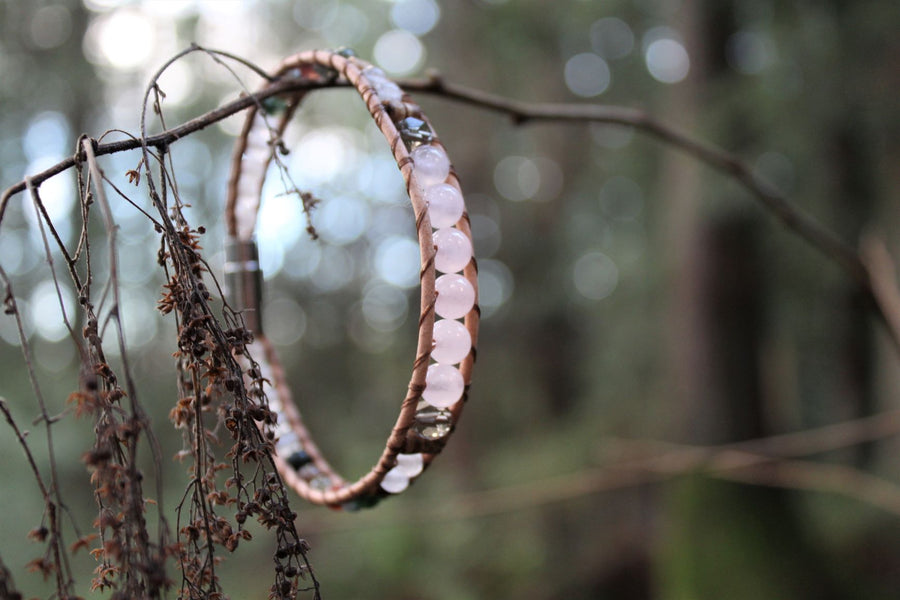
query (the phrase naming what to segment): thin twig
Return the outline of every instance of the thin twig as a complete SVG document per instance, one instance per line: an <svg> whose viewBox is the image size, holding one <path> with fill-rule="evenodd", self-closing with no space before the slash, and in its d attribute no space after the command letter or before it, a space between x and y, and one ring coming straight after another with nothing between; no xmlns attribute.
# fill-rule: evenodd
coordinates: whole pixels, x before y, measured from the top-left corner
<svg viewBox="0 0 900 600"><path fill-rule="evenodd" d="M900 517L900 486L849 466L815 462L798 458L894 436L900 434L900 409L868 417L817 428L718 446L694 446L643 440L605 440L603 446L613 455L625 457L600 467L594 467L555 477L459 495L446 504L419 508L407 507L402 511L405 523L416 524L467 519L506 514L599 493L663 482L695 471L711 477L748 483L839 494L883 509ZM351 523L344 519L328 518L307 522L306 532L310 534L398 524L362 515Z"/></svg>
<svg viewBox="0 0 900 600"><path fill-rule="evenodd" d="M53 553L54 559L53 571L55 572L57 581L57 590L62 593L71 590L74 580L68 562L68 557L62 550L63 543L58 513L59 501L59 494L55 478L51 475L51 482L52 490L47 488L35 459L26 441L25 434L17 425L4 399L0 397L0 409L16 437L26 456L27 461L43 498L50 527L49 551ZM48 438L50 435L50 424L47 423ZM63 576L67 576L67 581L63 581ZM56 500L52 497L56 495Z"/></svg>
<svg viewBox="0 0 900 600"><path fill-rule="evenodd" d="M593 104L551 103L526 102L508 98L447 81L436 75L425 79L401 81L401 85L406 89L430 94L508 115L517 124L536 122L568 122L575 123L594 122L629 126L683 151L735 180L776 216L787 228L800 236L815 248L836 262L856 281L865 288L869 288L867 273L857 253L848 245L787 199L785 195L754 173L747 163L723 148L699 140L660 121L642 110L627 107Z"/></svg>
<svg viewBox="0 0 900 600"><path fill-rule="evenodd" d="M896 267L883 241L874 235L870 234L864 237L861 244L861 251L863 262L868 272L873 295L894 338L900 339L900 288L898 284Z"/></svg>
<svg viewBox="0 0 900 600"><path fill-rule="evenodd" d="M508 115L518 124L534 122L612 123L631 127L685 152L736 181L780 220L786 228L796 234L837 264L870 295L874 294L867 269L854 249L793 203L773 186L755 174L747 163L725 149L699 140L662 122L643 111L626 107L589 104L543 103L523 102L446 81L435 76L425 79L400 81L404 89L426 93ZM93 149L98 156L144 147L161 148L251 106L257 106L267 98L291 92L344 85L340 82L313 84L285 78L268 86L265 91L247 95L157 135L97 145ZM36 187L47 179L66 170L85 157L82 152L30 177ZM0 197L0 224L10 198L25 189L24 180L8 188ZM197 47L191 47L174 58L196 51L213 52ZM892 335L893 342L900 348L900 337ZM216 53L233 59L237 58L224 53Z"/></svg>
<svg viewBox="0 0 900 600"><path fill-rule="evenodd" d="M518 124L533 122L592 122L618 124L632 127L686 152L704 163L736 180L778 218L784 225L841 266L851 277L866 289L870 288L867 272L858 255L852 248L791 202L771 185L756 175L748 164L723 148L700 141L662 122L641 110L625 107L590 104L544 103L523 102L445 81L437 76L422 80L405 80L400 83L406 89L435 95L508 115ZM162 147L273 96L296 91L342 84L335 82L318 86L286 79L270 86L263 92L245 96L169 130L153 136L97 145L94 149L97 156L139 148L143 143L149 147ZM81 155L65 160L31 177L35 186L72 166ZM0 222L10 197L24 190L24 181L7 188L0 199ZM181 54L198 50L194 47Z"/></svg>
<svg viewBox="0 0 900 600"><path fill-rule="evenodd" d="M102 156L142 148L142 143L149 147L164 147L180 139L203 129L262 101L270 97L301 90L327 87L320 84L315 85L294 80L286 80L274 84L264 91L247 96L243 96L216 109L210 111L171 129L143 139L129 139L94 145L95 156ZM85 160L83 150L38 173L31 175L32 184L39 187L44 181L73 167L77 163ZM24 179L6 189L0 197L0 224L2 222L9 200L26 189Z"/></svg>

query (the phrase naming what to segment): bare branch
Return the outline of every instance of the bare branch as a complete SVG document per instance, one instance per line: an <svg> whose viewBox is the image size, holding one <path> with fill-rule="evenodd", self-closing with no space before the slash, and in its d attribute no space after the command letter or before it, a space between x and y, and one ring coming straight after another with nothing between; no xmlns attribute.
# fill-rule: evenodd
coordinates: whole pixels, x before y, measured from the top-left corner
<svg viewBox="0 0 900 600"><path fill-rule="evenodd" d="M415 524L457 520L504 514L609 491L663 482L691 473L751 484L838 494L882 509L900 517L900 485L847 466L796 459L900 434L900 409L868 417L797 432L717 446L693 446L646 440L604 439L603 448L618 458L608 464L550 478L463 494L453 499L452 506L410 508L403 511L404 523ZM326 518L307 524L307 533L321 533L387 525L383 519L376 521L365 514L352 522Z"/></svg>
<svg viewBox="0 0 900 600"><path fill-rule="evenodd" d="M867 269L854 249L793 203L773 186L756 175L748 164L723 148L699 140L662 122L643 111L627 107L587 104L523 102L445 81L439 77L433 76L427 79L400 81L401 86L408 90L432 94L449 100L508 115L518 124L537 122L608 123L629 126L689 154L740 184L787 228L837 264L869 294L874 294ZM153 136L94 145L94 154L100 156L145 147L163 148L182 138L252 106L258 106L265 99L287 93L326 87L342 86L341 82L315 84L287 78L269 85L265 91L244 96L176 127ZM34 186L70 168L85 157L83 151L31 177ZM10 197L26 189L24 181L9 187L0 197L0 224ZM212 52L193 46L173 59L194 51ZM900 337L892 335L896 345L900 348ZM216 54L236 58L223 53Z"/></svg>
<svg viewBox="0 0 900 600"><path fill-rule="evenodd" d="M859 257L852 248L794 204L769 183L754 174L750 166L735 155L720 147L699 140L664 123L643 111L627 107L594 104L544 103L523 102L446 81L434 75L425 80L407 80L400 83L405 89L432 94L451 100L508 115L517 124L537 122L604 123L628 126L633 128L685 152L736 181L780 220L783 225L840 265L850 276L866 289L870 288L866 271Z"/></svg>
<svg viewBox="0 0 900 600"><path fill-rule="evenodd" d="M898 285L896 267L883 241L874 235L870 234L864 237L861 244L862 257L870 279L872 293L878 305L887 325L894 339L900 339L900 289Z"/></svg>

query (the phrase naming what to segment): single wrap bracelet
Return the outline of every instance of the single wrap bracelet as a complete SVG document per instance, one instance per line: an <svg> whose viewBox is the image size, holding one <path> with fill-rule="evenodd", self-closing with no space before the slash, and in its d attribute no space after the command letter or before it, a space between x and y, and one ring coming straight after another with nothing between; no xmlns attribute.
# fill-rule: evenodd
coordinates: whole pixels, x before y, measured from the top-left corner
<svg viewBox="0 0 900 600"><path fill-rule="evenodd" d="M347 84L355 87L388 143L404 180L413 209L420 252L420 311L417 348L408 390L381 456L371 470L353 483L342 479L325 460L303 423L275 351L262 328L262 279L254 233L266 171L279 145L282 132L307 91L295 92L283 96L279 115L269 115L262 105L251 107L234 151L227 193L226 214L227 232L225 274L228 303L243 315L245 326L255 335L250 350L265 381L269 408L276 416L273 459L284 481L304 498L314 503L350 509L372 506L385 496L403 491L441 451L460 417L468 393L475 356L479 319L477 300L477 265L473 257L470 225L456 175L428 119L403 91L379 70L348 51L318 51L302 52L283 61L267 86L291 78L310 85Z"/></svg>

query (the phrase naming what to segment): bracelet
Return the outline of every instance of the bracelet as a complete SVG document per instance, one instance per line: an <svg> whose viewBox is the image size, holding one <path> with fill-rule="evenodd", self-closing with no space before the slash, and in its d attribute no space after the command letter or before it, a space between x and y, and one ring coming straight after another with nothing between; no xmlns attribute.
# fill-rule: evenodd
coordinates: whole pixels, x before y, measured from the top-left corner
<svg viewBox="0 0 900 600"><path fill-rule="evenodd" d="M225 285L228 304L243 316L245 327L255 335L249 350L257 363L254 380L263 382L270 410L278 416L273 429L273 460L284 482L312 503L353 510L374 505L382 498L402 491L436 458L456 426L467 397L474 362L480 312L477 303L477 265L473 257L471 231L458 180L429 120L404 92L379 69L356 57L352 51L318 51L302 52L283 61L268 85L290 78L311 84L343 83L355 87L388 143L404 180L414 213L420 254L420 312L417 349L407 393L381 456L369 472L354 482L347 482L331 468L310 436L295 405L277 354L261 328L262 280L254 232L265 174L284 130L306 91L294 92L280 98L278 123L270 124L265 105L251 107L234 151L227 193Z"/></svg>

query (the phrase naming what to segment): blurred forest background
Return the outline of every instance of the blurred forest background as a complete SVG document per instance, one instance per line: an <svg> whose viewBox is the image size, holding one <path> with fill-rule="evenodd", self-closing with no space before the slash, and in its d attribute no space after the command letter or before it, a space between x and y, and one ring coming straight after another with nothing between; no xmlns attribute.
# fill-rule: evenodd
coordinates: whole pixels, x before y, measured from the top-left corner
<svg viewBox="0 0 900 600"><path fill-rule="evenodd" d="M297 503L299 532L312 543L311 559L327 598L367 598L856 599L894 598L900 585L900 447L894 438L813 455L777 487L728 481L731 471L710 471L702 461L679 466L685 446L723 444L814 428L898 408L898 357L864 296L844 272L782 227L736 184L694 160L628 128L547 123L518 126L502 115L419 93L459 173L472 218L484 316L470 401L454 438L428 474L407 492L365 513L338 513ZM671 125L731 150L851 246L873 228L886 239L894 257L900 210L900 6L894 0L623 0L593 1L483 0L313 1L145 0L141 2L0 0L0 189L72 154L78 134L118 129L137 134L143 88L163 61L192 42L241 55L268 69L297 49L349 46L400 79L436 69L446 80L525 101L621 104L646 110ZM350 478L367 470L382 446L405 390L414 353L417 257L412 218L397 169L356 96L346 89L312 93L286 136L297 184L324 199L312 218L323 240L309 240L298 202L267 187L259 234L267 283L266 319L307 420L333 462ZM125 202L113 203L120 231L125 328L137 381L166 457L164 511L177 504L188 478L182 465L168 461L182 446L167 417L175 399L174 324L154 311L164 275L156 265L157 237L148 221ZM45 397L56 413L76 386L77 358L61 322L33 211L19 195L0 230L0 263L13 279ZM212 265L221 265L223 189L239 115L172 145L178 179ZM25 537L41 521L41 500L13 434L0 433L0 554L25 592L44 594L40 575L23 569L42 549ZM237 96L241 88L223 68L197 53L177 63L162 79L166 124L175 125ZM96 509L81 454L90 446L91 422L66 415L55 430L59 473L74 520L87 531ZM30 423L38 413L12 318L0 317L0 391L20 423ZM221 570L226 590L236 598L265 598L270 579L272 541L255 529L255 541L241 546ZM43 199L63 236L74 236L77 200L72 172L43 184ZM100 159L105 171L127 189L126 172L140 160L134 151ZM95 563L83 552L74 563L86 586ZM29 439L40 458L44 432L36 426ZM881 506L866 501L870 490L856 481L876 486ZM240 70L249 90L260 80ZM673 461L634 461L663 454Z"/></svg>

